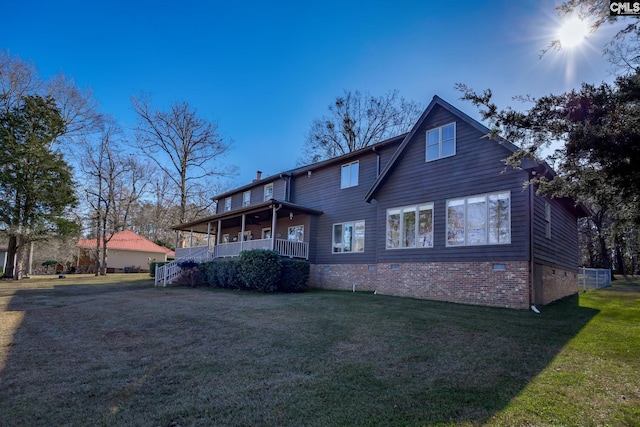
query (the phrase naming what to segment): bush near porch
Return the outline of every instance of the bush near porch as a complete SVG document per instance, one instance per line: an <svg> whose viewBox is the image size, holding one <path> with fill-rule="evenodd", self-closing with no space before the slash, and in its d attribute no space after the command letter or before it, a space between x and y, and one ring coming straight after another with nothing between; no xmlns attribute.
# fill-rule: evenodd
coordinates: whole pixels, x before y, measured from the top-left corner
<svg viewBox="0 0 640 427"><path fill-rule="evenodd" d="M306 289L310 271L310 263L305 260L285 258L280 257L277 252L269 250L250 250L241 252L240 258L234 258L208 261L200 264L199 268L202 273L205 284L212 287L245 290L261 292L300 292Z"/></svg>

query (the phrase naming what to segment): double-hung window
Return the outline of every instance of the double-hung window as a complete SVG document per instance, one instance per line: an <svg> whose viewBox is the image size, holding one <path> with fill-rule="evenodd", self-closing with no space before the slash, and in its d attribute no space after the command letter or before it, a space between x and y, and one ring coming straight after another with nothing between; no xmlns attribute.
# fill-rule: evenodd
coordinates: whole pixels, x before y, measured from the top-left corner
<svg viewBox="0 0 640 427"><path fill-rule="evenodd" d="M510 215L510 191L448 200L446 216L447 228L447 246L486 245L503 244L511 243Z"/></svg>
<svg viewBox="0 0 640 427"><path fill-rule="evenodd" d="M424 204L388 209L387 213L386 249L391 249L414 248L433 247L433 203L422 203Z"/></svg>
<svg viewBox="0 0 640 427"><path fill-rule="evenodd" d="M264 186L264 201L268 201L272 199L273 197L273 183L272 183Z"/></svg>
<svg viewBox="0 0 640 427"><path fill-rule="evenodd" d="M245 191L243 194L243 207L248 206L250 205L251 195L251 191L249 190L250 191Z"/></svg>
<svg viewBox="0 0 640 427"><path fill-rule="evenodd" d="M357 186L358 184L359 165L359 161L355 161L347 164L342 165L341 170L341 188L345 188Z"/></svg>
<svg viewBox="0 0 640 427"><path fill-rule="evenodd" d="M365 232L365 220L357 221L333 224L333 232L332 253L343 253L364 252Z"/></svg>
<svg viewBox="0 0 640 427"><path fill-rule="evenodd" d="M231 207L232 199L231 197L227 197L225 200L225 212L230 211L231 211Z"/></svg>
<svg viewBox="0 0 640 427"><path fill-rule="evenodd" d="M426 137L426 161L430 161L455 155L456 151L456 127L455 122L427 131Z"/></svg>

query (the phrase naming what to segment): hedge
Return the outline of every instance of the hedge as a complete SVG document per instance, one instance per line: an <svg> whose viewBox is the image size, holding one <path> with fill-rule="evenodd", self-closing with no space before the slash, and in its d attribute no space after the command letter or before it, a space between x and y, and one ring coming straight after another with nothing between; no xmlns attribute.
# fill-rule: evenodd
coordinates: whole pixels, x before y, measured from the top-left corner
<svg viewBox="0 0 640 427"><path fill-rule="evenodd" d="M208 261L201 264L199 268L202 273L204 281L208 286L231 289L239 289L262 292L300 292L305 289L309 278L310 266L309 262L305 260L282 258L275 251L263 250L242 251L239 258L234 258Z"/></svg>
<svg viewBox="0 0 640 427"><path fill-rule="evenodd" d="M226 259L219 259L201 263L199 267L204 281L207 285L214 287L230 289L241 289L241 284L238 277L238 265L239 263L237 258L230 258Z"/></svg>

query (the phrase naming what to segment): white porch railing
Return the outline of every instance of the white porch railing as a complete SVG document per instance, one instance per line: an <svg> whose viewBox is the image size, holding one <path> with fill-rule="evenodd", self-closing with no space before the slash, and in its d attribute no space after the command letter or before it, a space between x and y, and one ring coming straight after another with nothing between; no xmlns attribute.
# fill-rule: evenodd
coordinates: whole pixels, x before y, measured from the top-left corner
<svg viewBox="0 0 640 427"><path fill-rule="evenodd" d="M296 258L301 258L308 259L308 244L304 242L292 241L281 239L275 239L275 250L282 256L286 256Z"/></svg>
<svg viewBox="0 0 640 427"><path fill-rule="evenodd" d="M179 266L179 262L187 260L192 260L196 262L202 262L211 259L211 255L208 249L205 245L204 247L200 247L184 248L176 250L176 259L173 261L162 266L156 265L154 284L156 287L161 282L165 287L182 274L182 270ZM185 251L185 249L189 249L189 251ZM181 258L178 254L182 254Z"/></svg>
<svg viewBox="0 0 640 427"><path fill-rule="evenodd" d="M258 239L248 241L220 244L214 247L212 258L237 257L242 251L247 250L261 249L272 250L272 239ZM275 239L275 245L274 250L283 256L308 259L308 244L304 242L295 242L282 239Z"/></svg>
<svg viewBox="0 0 640 427"><path fill-rule="evenodd" d="M175 260L186 258L193 256L199 256L203 250L207 250L209 248L206 246L194 246L196 247L183 248L179 248L175 250Z"/></svg>
<svg viewBox="0 0 640 427"><path fill-rule="evenodd" d="M239 256L243 250L264 249L271 250L273 245L274 249L279 255L287 257L308 259L308 244L304 242L299 242L282 239L265 239L253 240L220 244L213 247L210 252L207 246L189 248L177 249L175 261L166 264L162 266L156 266L155 283L155 287L161 283L165 287L182 274L181 269L178 264L182 261L189 260L200 262L218 258L235 257Z"/></svg>

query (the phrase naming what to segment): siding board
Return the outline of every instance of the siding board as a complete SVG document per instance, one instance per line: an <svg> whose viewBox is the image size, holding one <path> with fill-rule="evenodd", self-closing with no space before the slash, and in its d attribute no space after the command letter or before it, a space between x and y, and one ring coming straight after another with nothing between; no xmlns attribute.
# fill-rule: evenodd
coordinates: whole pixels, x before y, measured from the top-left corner
<svg viewBox="0 0 640 427"><path fill-rule="evenodd" d="M481 132L442 109L437 109L432 120L428 120L418 131L399 160L396 168L376 195L378 202L378 223L379 231L377 240L378 262L397 262L496 261L520 261L529 259L528 231L528 195L522 189L527 176L525 172L506 169L502 160L509 155L509 151L498 143L485 139ZM511 243L502 245L487 245L456 247L446 247L446 203L447 199L490 193L498 191L511 191ZM386 250L386 209L416 204L424 202L434 202L434 248ZM426 163L426 132L430 129L456 121L456 155Z"/></svg>

